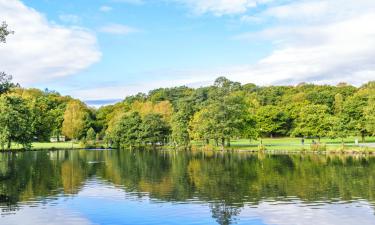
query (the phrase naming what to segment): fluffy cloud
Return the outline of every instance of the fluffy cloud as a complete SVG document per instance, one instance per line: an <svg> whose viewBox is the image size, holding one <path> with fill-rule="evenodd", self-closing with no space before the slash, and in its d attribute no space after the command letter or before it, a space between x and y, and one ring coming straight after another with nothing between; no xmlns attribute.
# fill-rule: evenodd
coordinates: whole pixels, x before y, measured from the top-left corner
<svg viewBox="0 0 375 225"><path fill-rule="evenodd" d="M132 33L139 32L139 30L135 28L126 25L120 24L111 24L104 26L100 28L99 27L99 32L113 34L122 35L126 35Z"/></svg>
<svg viewBox="0 0 375 225"><path fill-rule="evenodd" d="M369 23L375 20L375 2L364 0L360 2L340 1L333 0L325 1L308 0L301 2L288 4L267 9L255 17L265 21L276 21L277 25L255 33L253 32L237 35L235 39L255 41L260 40L268 40L274 43L275 50L267 57L261 60L257 64L245 66L234 70L232 78L243 81L261 84L291 84L306 81L318 83L329 83L333 84L343 81L359 84L375 79L375 66L374 62L375 54L375 27Z"/></svg>
<svg viewBox="0 0 375 225"><path fill-rule="evenodd" d="M0 46L0 62L1 70L13 75L15 81L27 86L50 79L72 75L100 60L102 54L98 49L96 37L90 31L77 27L64 27L48 21L44 16L35 10L26 6L18 0L0 0L0 20L5 20L11 29L15 31L15 34L9 37L7 43Z"/></svg>

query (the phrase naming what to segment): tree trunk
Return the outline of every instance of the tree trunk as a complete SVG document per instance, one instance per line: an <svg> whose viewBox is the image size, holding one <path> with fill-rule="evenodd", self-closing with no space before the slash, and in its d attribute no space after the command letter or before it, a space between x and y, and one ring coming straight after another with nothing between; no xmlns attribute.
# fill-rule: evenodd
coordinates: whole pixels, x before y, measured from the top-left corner
<svg viewBox="0 0 375 225"><path fill-rule="evenodd" d="M231 146L230 139L229 137L227 140L227 147L230 147Z"/></svg>
<svg viewBox="0 0 375 225"><path fill-rule="evenodd" d="M9 138L8 142L8 146L7 147L9 151L11 148L11 140Z"/></svg>
<svg viewBox="0 0 375 225"><path fill-rule="evenodd" d="M221 138L221 145L224 149L225 145L225 138Z"/></svg>
<svg viewBox="0 0 375 225"><path fill-rule="evenodd" d="M218 143L218 138L215 138L215 144L217 148L219 144Z"/></svg>

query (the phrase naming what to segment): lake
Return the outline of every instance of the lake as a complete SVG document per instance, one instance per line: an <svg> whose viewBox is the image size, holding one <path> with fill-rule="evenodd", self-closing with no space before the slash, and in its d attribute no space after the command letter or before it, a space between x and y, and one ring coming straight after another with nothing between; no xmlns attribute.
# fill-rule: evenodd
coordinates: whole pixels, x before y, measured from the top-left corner
<svg viewBox="0 0 375 225"><path fill-rule="evenodd" d="M49 151L6 153L0 153L0 224L12 225L25 224L178 224L254 224L258 225L291 224L315 225L324 224L375 224L375 158L362 156L290 155L276 155L241 153L201 152L136 151L122 150L102 151L84 150Z"/></svg>

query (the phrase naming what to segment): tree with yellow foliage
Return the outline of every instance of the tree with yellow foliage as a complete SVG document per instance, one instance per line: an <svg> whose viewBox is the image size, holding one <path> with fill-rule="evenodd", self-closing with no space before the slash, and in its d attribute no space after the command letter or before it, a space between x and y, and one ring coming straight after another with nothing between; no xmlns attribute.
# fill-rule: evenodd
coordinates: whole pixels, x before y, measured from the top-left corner
<svg viewBox="0 0 375 225"><path fill-rule="evenodd" d="M77 100L71 100L67 105L64 115L64 119L63 124L62 131L65 136L70 139L79 139L83 134L84 136L85 122L86 117L87 119L88 114L86 108L86 106L81 102Z"/></svg>

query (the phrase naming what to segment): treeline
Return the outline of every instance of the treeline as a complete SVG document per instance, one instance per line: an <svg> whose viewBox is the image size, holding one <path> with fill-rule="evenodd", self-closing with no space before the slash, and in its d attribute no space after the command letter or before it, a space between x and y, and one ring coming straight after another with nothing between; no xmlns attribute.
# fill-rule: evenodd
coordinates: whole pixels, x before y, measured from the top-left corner
<svg viewBox="0 0 375 225"><path fill-rule="evenodd" d="M10 148L13 142L20 144L29 149L32 142L46 142L52 137L66 136L67 139L89 143L106 143L116 148L164 145L168 144L175 147L189 147L192 141L201 141L222 146L230 145L230 140L240 138L255 139L259 137L320 137L343 138L353 135L365 137L375 135L375 82L370 82L358 88L347 84L341 83L336 86L305 84L294 86L278 86L260 87L253 84L242 85L222 77L218 78L212 86L194 89L186 87L162 88L128 97L122 102L97 109L91 108L80 101L50 90L25 89L11 83L11 77L1 73L0 78L0 145L2 149Z"/></svg>
<svg viewBox="0 0 375 225"><path fill-rule="evenodd" d="M151 91L147 94L139 94L128 97L121 103L100 108L97 112L97 122L102 128L100 134L118 146L132 146L168 143L175 146L189 146L192 140L224 146L229 145L231 139L243 138L254 139L260 137L310 137L319 138L323 137L342 138L353 135L363 137L375 135L375 82L370 82L358 88L342 82L336 86L307 84L303 83L296 86L278 86L260 87L253 84L242 85L237 82L230 81L224 77L219 77L212 86L195 89L186 87L162 88Z"/></svg>

